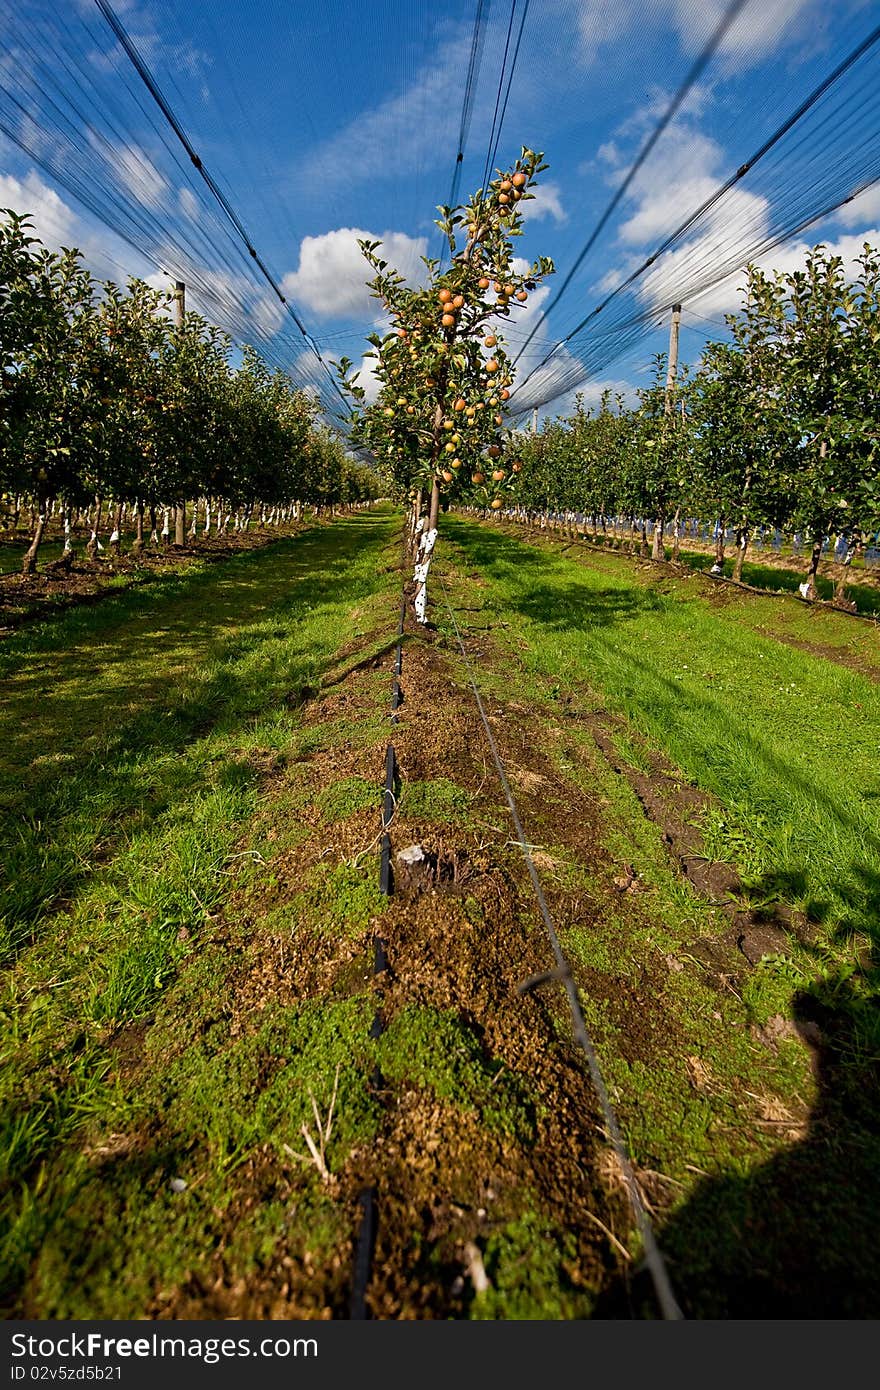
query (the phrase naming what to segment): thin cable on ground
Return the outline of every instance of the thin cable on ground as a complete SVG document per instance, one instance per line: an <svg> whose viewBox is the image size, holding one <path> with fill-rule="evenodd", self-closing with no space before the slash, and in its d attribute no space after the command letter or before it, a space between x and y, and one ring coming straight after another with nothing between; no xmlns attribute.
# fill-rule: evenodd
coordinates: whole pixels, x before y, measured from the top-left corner
<svg viewBox="0 0 880 1390"><path fill-rule="evenodd" d="M683 1315L675 1298L664 1259L658 1247L603 1075L595 1047L586 1028L577 987L562 949L541 885L511 790L442 576L438 576L446 607L452 622L486 736L507 802L555 958L556 968L551 977L564 985L568 999L576 1040L586 1056L590 1074L609 1138L619 1162L643 1247L646 1265L649 1271L663 1318L667 1320L681 1320Z"/></svg>

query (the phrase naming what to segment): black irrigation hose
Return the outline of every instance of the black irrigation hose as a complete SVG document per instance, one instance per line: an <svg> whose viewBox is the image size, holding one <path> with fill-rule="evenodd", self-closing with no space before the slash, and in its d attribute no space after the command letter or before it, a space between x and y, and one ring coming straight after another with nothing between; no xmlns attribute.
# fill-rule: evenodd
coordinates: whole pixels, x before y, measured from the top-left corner
<svg viewBox="0 0 880 1390"><path fill-rule="evenodd" d="M557 968L524 982L519 989L523 993L551 982L563 984L567 994L575 1039L585 1054L594 1089L603 1115L607 1133L620 1165L638 1230L642 1241L646 1265L650 1274L663 1320L679 1320L684 1317L674 1295L663 1255L657 1245L631 1162L608 1091L593 1042L587 1030L581 1006L578 989L563 951L547 904L504 768L473 673L443 579L440 584L480 715L484 730L507 802L555 958Z"/></svg>
<svg viewBox="0 0 880 1390"><path fill-rule="evenodd" d="M368 1186L359 1193L358 1201L361 1212L361 1221L356 1241L349 1316L351 1320L369 1320L366 1298L371 1272L378 1225L377 1192L375 1186ZM391 870L391 844L388 832L396 809L397 762L393 744L389 743L386 753L380 860L380 892L385 896L392 896L393 878ZM402 646L406 606L405 595L401 603L393 681L391 723L398 724L398 711L403 699L400 681L402 670ZM374 978L381 976L388 968L386 944L377 933L373 940L374 959L373 970ZM377 1040L384 1030L380 993L379 1006L374 1016L370 1031L370 1039ZM376 1092L382 1088L382 1076L377 1067L370 1080Z"/></svg>

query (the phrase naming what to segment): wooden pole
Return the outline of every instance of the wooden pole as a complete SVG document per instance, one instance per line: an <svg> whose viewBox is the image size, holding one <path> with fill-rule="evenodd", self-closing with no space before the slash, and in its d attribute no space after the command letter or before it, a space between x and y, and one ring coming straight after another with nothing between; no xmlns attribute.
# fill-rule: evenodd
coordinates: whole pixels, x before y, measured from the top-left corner
<svg viewBox="0 0 880 1390"><path fill-rule="evenodd" d="M670 333L667 375L665 393L665 413L668 415L672 413L673 405L673 393L677 376L679 349L679 336L682 306L680 302L672 306L672 318L670 326Z"/></svg>
<svg viewBox="0 0 880 1390"><path fill-rule="evenodd" d="M181 281L176 281L174 290L175 312L175 324L179 331L183 329L185 318L185 283ZM185 502L181 502L176 505L175 512L175 545L182 547L185 543L185 531L186 525Z"/></svg>

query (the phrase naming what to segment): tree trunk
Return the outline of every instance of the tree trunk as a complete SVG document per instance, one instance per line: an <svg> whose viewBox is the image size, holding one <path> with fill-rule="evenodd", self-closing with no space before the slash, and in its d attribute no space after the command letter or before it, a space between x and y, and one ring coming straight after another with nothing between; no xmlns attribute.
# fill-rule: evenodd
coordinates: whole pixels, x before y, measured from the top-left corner
<svg viewBox="0 0 880 1390"><path fill-rule="evenodd" d="M37 517L30 546L22 559L22 576L30 576L35 572L38 551L43 538L48 518L47 499L40 499Z"/></svg>
<svg viewBox="0 0 880 1390"><path fill-rule="evenodd" d="M163 510L163 525L161 533L161 540L163 545L167 545L170 535L170 511L166 506Z"/></svg>
<svg viewBox="0 0 880 1390"><path fill-rule="evenodd" d="M428 530L436 530L439 516L440 493L439 484L435 477L432 488L430 499L428 522Z"/></svg>
<svg viewBox="0 0 880 1390"><path fill-rule="evenodd" d="M655 522L653 539L652 558L655 561L660 561L665 559L664 537L665 515L661 512Z"/></svg>
<svg viewBox="0 0 880 1390"><path fill-rule="evenodd" d="M102 510L102 498L96 496L95 500L96 506L96 510L90 538L86 548L87 555L90 560L94 560L101 547L99 539L99 534Z"/></svg>
<svg viewBox="0 0 880 1390"><path fill-rule="evenodd" d="M746 527L739 530L737 537L737 550L733 572L733 579L737 582L741 582L743 566L750 539L750 530Z"/></svg>
<svg viewBox="0 0 880 1390"><path fill-rule="evenodd" d="M858 543L858 538L855 534L848 540L847 547L844 557L839 566L832 599L833 605L854 610L852 602L845 599L845 594L850 574L850 568Z"/></svg>
<svg viewBox="0 0 880 1390"><path fill-rule="evenodd" d="M810 564L806 581L798 586L801 596L812 603L817 597L816 576L821 558L824 533L818 533L813 539Z"/></svg>
<svg viewBox="0 0 880 1390"><path fill-rule="evenodd" d="M185 545L186 511L184 502L180 502L175 509L175 535L174 542L175 546L182 547Z"/></svg>
<svg viewBox="0 0 880 1390"><path fill-rule="evenodd" d="M122 514L123 505L120 501L117 505L113 527L108 545L117 557L120 554Z"/></svg>
<svg viewBox="0 0 880 1390"><path fill-rule="evenodd" d="M681 507L677 507L673 519L673 530L672 563L678 563L680 556Z"/></svg>
<svg viewBox="0 0 880 1390"><path fill-rule="evenodd" d="M135 538L132 549L132 553L138 557L141 555L144 543L144 505L142 497L138 497L136 503L136 531Z"/></svg>

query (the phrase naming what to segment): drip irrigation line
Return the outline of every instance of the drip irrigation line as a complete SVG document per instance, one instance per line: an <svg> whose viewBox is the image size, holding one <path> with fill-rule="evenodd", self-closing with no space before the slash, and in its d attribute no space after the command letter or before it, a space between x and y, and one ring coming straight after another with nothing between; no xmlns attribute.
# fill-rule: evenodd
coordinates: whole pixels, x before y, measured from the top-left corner
<svg viewBox="0 0 880 1390"><path fill-rule="evenodd" d="M631 166L626 176L615 192L558 290L539 319L535 323L524 346L533 338L540 324L559 302L643 165L702 73L713 57L724 37L745 6L748 0L732 0L706 45L695 61ZM514 361L514 367L522 353L522 348Z"/></svg>
<svg viewBox="0 0 880 1390"><path fill-rule="evenodd" d="M253 263L295 323L308 347L326 373L350 415L351 408L333 374L293 304L287 299L255 248L245 227L232 205L215 180L208 171L167 101L153 76L108 0L94 0L98 8L144 84L186 152L191 162L242 241Z"/></svg>
<svg viewBox="0 0 880 1390"><path fill-rule="evenodd" d="M358 1199L361 1215L355 1248L349 1316L351 1320L369 1320L366 1298L372 1267L378 1226L378 1199L375 1184L361 1190ZM391 845L389 831L396 809L397 800L395 789L398 772L394 745L389 743L386 753L380 860L380 893L388 898L394 893L390 859ZM401 600L393 674L391 723L398 724L398 710L402 702L400 679L402 672L402 650L406 608L405 592ZM374 957L373 978L380 977L388 968L387 951L383 940L377 932L373 940ZM370 1039L377 1040L384 1031L381 992L370 1030ZM377 1066L370 1081L375 1091L381 1091L383 1079Z"/></svg>
<svg viewBox="0 0 880 1390"><path fill-rule="evenodd" d="M438 576L440 585L479 712L485 734L505 796L552 949L556 965L554 970L524 983L522 991L550 982L558 982L564 986L568 999L576 1041L584 1052L609 1139L620 1164L637 1227L642 1241L646 1265L650 1273L661 1314L665 1320L680 1320L683 1315L675 1298L664 1259L657 1244L605 1081L594 1045L586 1027L577 987L562 949L540 882L510 786L449 598L442 576Z"/></svg>

